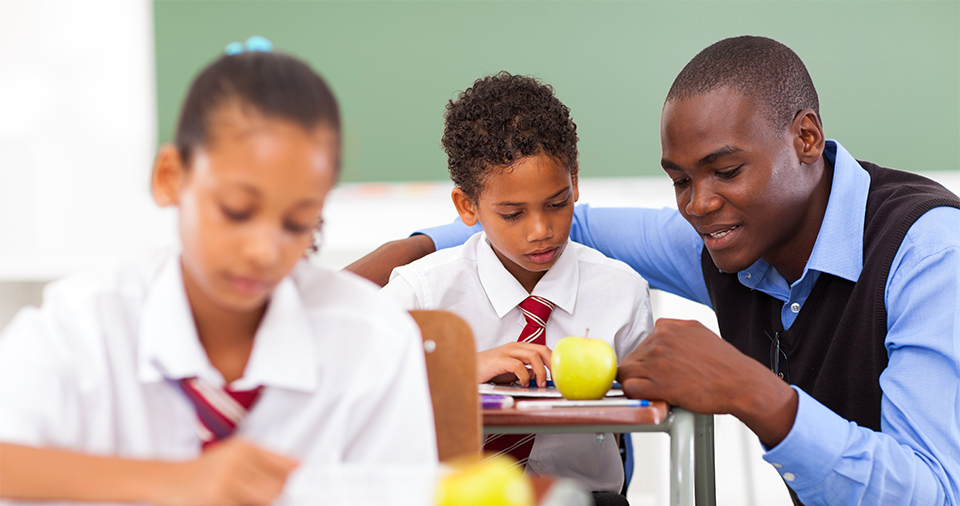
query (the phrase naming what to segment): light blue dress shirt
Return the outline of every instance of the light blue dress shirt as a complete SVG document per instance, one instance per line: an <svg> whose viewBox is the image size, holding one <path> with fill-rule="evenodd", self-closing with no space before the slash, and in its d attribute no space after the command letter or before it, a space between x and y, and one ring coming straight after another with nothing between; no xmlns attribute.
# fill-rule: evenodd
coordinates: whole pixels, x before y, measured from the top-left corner
<svg viewBox="0 0 960 506"><path fill-rule="evenodd" d="M927 212L911 226L892 263L885 290L888 330L885 341L889 362L879 381L883 392L879 433L845 420L797 387L799 405L795 423L786 438L764 455L806 505L896 504L937 505L960 505L960 209L941 207ZM654 287L710 306L700 264L703 241L675 209L595 208L583 204L575 210L571 238L632 266ZM791 284L762 259L738 274L741 284L768 294L784 302L781 315L784 328L790 327L822 272L856 282L862 270L864 213L871 178L839 143L828 140L824 156L834 165L834 175L826 213L813 250L800 279ZM460 244L476 230L457 223L421 231L432 238L438 249Z"/></svg>

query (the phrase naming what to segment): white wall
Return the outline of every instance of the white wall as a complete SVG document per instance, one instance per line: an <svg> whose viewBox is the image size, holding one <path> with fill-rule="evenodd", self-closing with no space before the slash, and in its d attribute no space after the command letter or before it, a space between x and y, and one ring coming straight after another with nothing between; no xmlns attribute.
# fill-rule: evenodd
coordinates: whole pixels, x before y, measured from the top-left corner
<svg viewBox="0 0 960 506"><path fill-rule="evenodd" d="M35 281L56 277L97 262L123 256L140 249L171 241L170 217L158 211L148 200L148 174L156 143L152 6L149 0L39 0L0 2L0 281Z"/></svg>

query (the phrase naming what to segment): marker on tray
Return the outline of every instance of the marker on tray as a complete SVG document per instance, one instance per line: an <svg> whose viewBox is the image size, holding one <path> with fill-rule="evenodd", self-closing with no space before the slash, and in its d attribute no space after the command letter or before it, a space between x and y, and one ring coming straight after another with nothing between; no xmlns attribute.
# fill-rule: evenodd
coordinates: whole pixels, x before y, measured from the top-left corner
<svg viewBox="0 0 960 506"><path fill-rule="evenodd" d="M490 394L481 394L481 405L482 409L508 409L514 406L514 399L510 396Z"/></svg>

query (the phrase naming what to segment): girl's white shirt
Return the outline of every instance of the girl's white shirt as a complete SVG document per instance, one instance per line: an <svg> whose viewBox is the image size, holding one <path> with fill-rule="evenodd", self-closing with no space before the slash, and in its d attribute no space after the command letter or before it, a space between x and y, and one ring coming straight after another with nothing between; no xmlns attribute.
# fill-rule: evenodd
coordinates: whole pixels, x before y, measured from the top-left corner
<svg viewBox="0 0 960 506"><path fill-rule="evenodd" d="M191 459L200 454L194 409L174 380L194 375L219 386L225 380L210 363L198 339L181 277L179 252L172 251L151 262L126 264L115 270L78 275L48 285L41 308L24 308L0 335L0 441L138 459ZM265 386L257 403L238 429L239 435L264 448L302 461L297 473L344 464L433 466L437 460L436 440L422 344L416 324L395 302L378 293L375 286L351 274L331 271L302 262L275 289L257 335L244 375L230 385L237 390Z"/></svg>

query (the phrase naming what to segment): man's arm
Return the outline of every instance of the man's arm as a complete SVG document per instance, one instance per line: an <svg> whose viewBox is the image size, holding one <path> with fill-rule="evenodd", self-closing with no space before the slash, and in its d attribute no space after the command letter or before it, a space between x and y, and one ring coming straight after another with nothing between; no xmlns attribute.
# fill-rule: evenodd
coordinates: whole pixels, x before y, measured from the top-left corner
<svg viewBox="0 0 960 506"><path fill-rule="evenodd" d="M620 208L594 208L587 205L581 205L576 208L570 234L572 240L598 250L607 256L621 261L629 265L649 283L650 288L662 290L705 305L710 304L701 269L700 256L703 249L703 240L676 209Z"/></svg>
<svg viewBox="0 0 960 506"><path fill-rule="evenodd" d="M700 254L704 244L692 227L673 209L615 208L593 208L588 205L578 205L575 209L570 234L572 240L598 250L607 256L627 263L647 280L651 288L659 289L708 305L709 301L700 266ZM345 268L382 286L386 284L393 268L411 262L437 250L459 245L482 229L478 224L468 228L458 219L446 225L420 230L411 237L387 243Z"/></svg>
<svg viewBox="0 0 960 506"><path fill-rule="evenodd" d="M890 361L879 382L883 391L881 432L875 432L844 419L799 389L788 387L761 364L745 356L695 322L659 321L653 333L623 362L618 375L626 393L632 397L659 398L700 413L733 413L755 432L769 450L765 457L805 504L958 504L960 493L960 389L960 253L955 224L960 223L960 210L940 207L917 220L902 244L887 283L888 334L885 341Z"/></svg>
<svg viewBox="0 0 960 506"><path fill-rule="evenodd" d="M382 287L388 283L391 273L394 268L414 261L435 251L434 243L429 236L422 234L417 234L407 238L388 242L382 245L372 252L344 268L373 282Z"/></svg>
<svg viewBox="0 0 960 506"><path fill-rule="evenodd" d="M885 341L889 364L879 379L883 394L881 402L881 433L848 422L802 392L800 406L794 428L784 441L765 455L765 460L780 465L777 469L788 481L805 504L838 504L838 498L847 497L854 503L935 504L958 504L960 498L960 392L960 238L956 233L960 218L960 209L942 207L932 210L917 220L908 232L892 264L885 291L888 332Z"/></svg>
<svg viewBox="0 0 960 506"><path fill-rule="evenodd" d="M168 462L125 459L90 455L63 450L0 443L0 497L8 499L37 500L60 500L92 502L139 503L177 506L196 505L268 505L281 493L287 477L296 465L294 461L268 452L238 438L231 438L213 446L196 460L181 462Z"/></svg>

